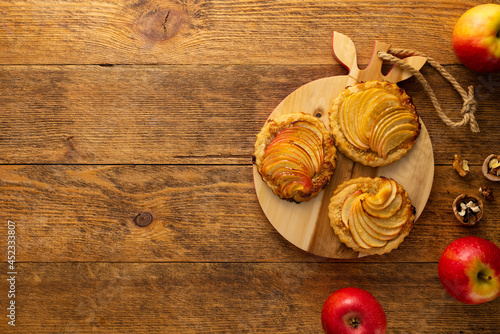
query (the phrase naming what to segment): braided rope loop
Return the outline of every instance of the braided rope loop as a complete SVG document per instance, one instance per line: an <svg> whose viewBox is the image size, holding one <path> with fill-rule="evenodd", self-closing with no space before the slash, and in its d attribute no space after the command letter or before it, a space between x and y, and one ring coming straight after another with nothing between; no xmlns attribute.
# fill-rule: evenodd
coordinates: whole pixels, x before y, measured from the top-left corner
<svg viewBox="0 0 500 334"><path fill-rule="evenodd" d="M402 49L395 49L391 48L386 52L379 51L377 56L383 60L396 63L399 66L413 74L420 82L428 94L439 116L443 121L447 125L454 128L469 124L472 132L480 132L479 127L475 118L475 112L477 108L477 102L474 97L474 86L469 86L466 92L458 83L455 78L446 71L441 65L431 58L419 52ZM463 100L463 104L461 112L462 120L457 122L453 121L446 115L441 107L437 98L433 90L427 81L421 73L398 57L412 56L416 56L414 55L427 58L427 62L445 78L461 96Z"/></svg>

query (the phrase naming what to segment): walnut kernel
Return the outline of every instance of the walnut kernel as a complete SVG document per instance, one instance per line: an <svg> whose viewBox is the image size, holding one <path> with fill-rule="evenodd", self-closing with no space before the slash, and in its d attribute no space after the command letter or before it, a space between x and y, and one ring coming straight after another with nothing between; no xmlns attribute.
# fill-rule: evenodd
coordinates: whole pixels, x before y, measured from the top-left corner
<svg viewBox="0 0 500 334"><path fill-rule="evenodd" d="M494 200L493 191L491 188L486 185L482 185L479 189L480 194L488 201L492 201Z"/></svg>
<svg viewBox="0 0 500 334"><path fill-rule="evenodd" d="M453 164L453 168L457 171L460 176L463 177L467 176L469 172L469 169L468 160L462 159L463 158L459 155L455 155L454 158Z"/></svg>

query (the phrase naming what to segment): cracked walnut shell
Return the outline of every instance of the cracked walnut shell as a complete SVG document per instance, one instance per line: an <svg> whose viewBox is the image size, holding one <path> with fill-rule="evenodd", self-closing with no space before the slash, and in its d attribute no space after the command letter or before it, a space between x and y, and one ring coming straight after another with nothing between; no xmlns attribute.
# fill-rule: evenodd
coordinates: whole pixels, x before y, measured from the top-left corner
<svg viewBox="0 0 500 334"><path fill-rule="evenodd" d="M492 181L500 181L500 155L492 154L491 154L484 160L482 168L483 175L488 179Z"/></svg>
<svg viewBox="0 0 500 334"><path fill-rule="evenodd" d="M482 217L483 213L483 204L481 200L477 196L470 194L461 194L453 201L452 207L454 214L458 221L465 225L471 226L476 224Z"/></svg>

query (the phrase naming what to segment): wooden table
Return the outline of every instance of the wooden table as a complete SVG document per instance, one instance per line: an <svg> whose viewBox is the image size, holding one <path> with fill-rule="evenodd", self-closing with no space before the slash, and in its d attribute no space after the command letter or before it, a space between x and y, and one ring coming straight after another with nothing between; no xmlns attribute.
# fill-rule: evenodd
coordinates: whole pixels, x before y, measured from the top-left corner
<svg viewBox="0 0 500 334"><path fill-rule="evenodd" d="M352 285L368 290L382 303L388 317L388 333L498 333L500 324L499 301L473 306L458 303L445 293L437 275L437 262L442 251L455 238L474 234L500 244L500 184L484 179L480 168L487 154L500 154L500 74L476 74L459 63L452 50L451 35L456 19L471 6L490 1L411 1L399 2L361 1L159 1L0 1L0 226L2 258L0 291L2 312L1 333L322 333L320 315L324 300L336 289ZM434 183L428 203L405 242L389 254L353 260L326 259L304 252L284 239L267 220L260 207L254 190L251 156L256 135L275 106L296 88L315 79L347 73L333 57L330 46L333 30L348 35L356 44L360 68L368 64L374 39L428 54L445 67L463 87L474 85L478 102L477 119L481 131L473 134L468 127L451 128L442 123L420 83L413 77L399 84L412 96L433 143L435 166ZM450 208L455 197L467 191L476 194L483 183L491 187L498 198L484 203L484 218L474 228L459 225ZM422 70L451 119L460 120L461 97L436 71L426 65ZM469 176L461 179L451 165L455 154L461 154L472 165ZM6 254L9 224L15 224L15 259L9 270ZM8 325L9 300L15 300L15 327ZM8 296L10 270L15 270L15 298Z"/></svg>

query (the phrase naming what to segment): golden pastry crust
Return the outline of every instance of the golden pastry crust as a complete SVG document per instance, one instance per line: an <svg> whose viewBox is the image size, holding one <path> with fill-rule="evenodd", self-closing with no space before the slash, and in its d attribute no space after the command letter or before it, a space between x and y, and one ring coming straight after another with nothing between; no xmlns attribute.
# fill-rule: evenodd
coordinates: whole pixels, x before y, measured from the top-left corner
<svg viewBox="0 0 500 334"><path fill-rule="evenodd" d="M314 116L300 112L282 115L267 121L257 136L253 157L253 161L266 184L271 188L276 195L283 199L299 203L300 202L308 201L317 196L319 192L327 186L336 166L336 159L337 155L333 140L325 125ZM291 127L295 123L300 121L308 122L313 125L321 134L322 138L323 162L320 170L311 177L312 184L308 192L297 191L292 194L285 194L280 192L280 187L274 183L275 182L261 172L263 164L266 149L276 135L283 129Z"/></svg>
<svg viewBox="0 0 500 334"><path fill-rule="evenodd" d="M418 123L418 115L415 110L415 106L412 102L411 97L407 95L405 91L394 84L388 82L374 81L359 83L349 87L340 93L334 102L330 114L330 129L337 148L344 154L352 160L372 167L384 166L394 162L400 159L407 154L414 144L420 132L420 123ZM353 145L346 137L342 130L339 120L339 111L346 98L354 94L367 90L373 88L380 88L385 90L397 97L402 108L407 110L414 115L417 128L417 131L413 138L411 138L390 151L385 158L370 149L361 149Z"/></svg>
<svg viewBox="0 0 500 334"><path fill-rule="evenodd" d="M378 192L382 181L386 178L378 177L373 178L367 177L361 177L349 180L336 187L329 205L329 213L330 223L335 233L344 244L356 251L367 254L383 254L397 248L399 245L409 233L413 225L415 218L415 210L411 202L407 193L401 185L397 184L398 191L402 196L403 200L400 209L394 214L404 222L398 234L386 242L384 246L380 247L372 247L367 249L360 246L355 240L350 230L342 221L342 207L347 197L352 194L358 191L372 195Z"/></svg>

